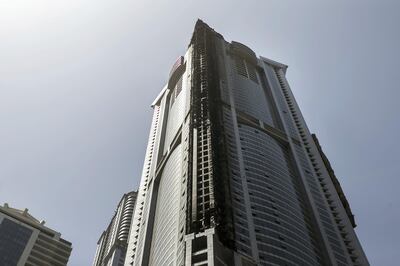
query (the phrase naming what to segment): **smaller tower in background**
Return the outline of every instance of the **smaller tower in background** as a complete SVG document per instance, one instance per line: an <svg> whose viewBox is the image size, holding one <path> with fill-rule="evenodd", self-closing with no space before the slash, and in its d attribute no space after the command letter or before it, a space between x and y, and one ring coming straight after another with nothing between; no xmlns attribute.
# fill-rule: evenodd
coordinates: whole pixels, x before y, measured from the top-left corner
<svg viewBox="0 0 400 266"><path fill-rule="evenodd" d="M95 266L119 266L124 264L128 240L129 230L131 225L132 217L136 202L137 192L132 191L123 195L123 196L119 203L115 213L110 223L105 231L101 235L98 241L97 246L96 253L93 264Z"/></svg>
<svg viewBox="0 0 400 266"><path fill-rule="evenodd" d="M45 226L45 222L38 220L29 214L27 209L21 210L9 207L6 202L4 206L0 206L0 265L15 265L20 266L24 265L28 266L41 265L67 265L68 260L71 253L72 247L71 243L61 238L61 234Z"/></svg>

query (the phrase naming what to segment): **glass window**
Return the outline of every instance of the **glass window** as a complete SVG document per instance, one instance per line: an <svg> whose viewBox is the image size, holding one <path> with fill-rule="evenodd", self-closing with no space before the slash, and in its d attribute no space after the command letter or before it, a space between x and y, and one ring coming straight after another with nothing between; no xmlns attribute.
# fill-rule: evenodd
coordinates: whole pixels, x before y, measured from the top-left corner
<svg viewBox="0 0 400 266"><path fill-rule="evenodd" d="M0 265L17 265L18 262L32 234L32 230L28 228L18 224L13 221L9 219L5 218L0 225Z"/></svg>

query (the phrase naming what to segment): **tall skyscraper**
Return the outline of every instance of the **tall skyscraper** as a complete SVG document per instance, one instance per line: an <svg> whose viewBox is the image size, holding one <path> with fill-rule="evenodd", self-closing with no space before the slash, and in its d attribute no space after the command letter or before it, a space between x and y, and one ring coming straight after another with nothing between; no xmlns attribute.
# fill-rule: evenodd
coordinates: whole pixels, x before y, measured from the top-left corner
<svg viewBox="0 0 400 266"><path fill-rule="evenodd" d="M132 191L123 195L122 199L120 201L113 217L106 230L101 235L98 241L93 266L120 266L124 265L128 240L130 226L131 226L132 217L134 210L137 196L137 192Z"/></svg>
<svg viewBox="0 0 400 266"><path fill-rule="evenodd" d="M62 266L67 264L72 248L71 243L61 238L61 234L45 226L43 221L38 220L28 213L28 209L21 210L9 207L7 203L0 207L0 265L5 266L38 266L47 265Z"/></svg>
<svg viewBox="0 0 400 266"><path fill-rule="evenodd" d="M126 265L365 265L369 264L354 231L354 219L346 199L334 174L316 139L312 137L303 118L285 77L288 66L263 57L258 57L249 47L237 42L229 42L203 22L198 21L186 53L173 66L167 83L153 103L154 112L138 197L130 233Z"/></svg>

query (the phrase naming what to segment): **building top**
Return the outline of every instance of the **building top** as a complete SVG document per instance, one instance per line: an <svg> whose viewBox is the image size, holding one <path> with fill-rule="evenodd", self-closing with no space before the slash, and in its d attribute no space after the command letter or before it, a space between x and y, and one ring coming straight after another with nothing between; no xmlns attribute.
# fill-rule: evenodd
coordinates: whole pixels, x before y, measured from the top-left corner
<svg viewBox="0 0 400 266"><path fill-rule="evenodd" d="M159 102L166 91L168 87L166 84L164 87L155 99L151 105L151 107L154 107Z"/></svg>
<svg viewBox="0 0 400 266"><path fill-rule="evenodd" d="M97 244L100 244L103 237L106 235L107 231L110 231L114 225L113 222L118 214L118 210L121 206L122 202L123 203L127 196L132 195L138 194L137 193L137 191L132 191L125 193L120 200L114 213L108 225L106 230L103 231L98 240Z"/></svg>
<svg viewBox="0 0 400 266"><path fill-rule="evenodd" d="M286 73L286 71L288 67L288 66L284 64L267 58L262 56L260 56L260 59L269 64L276 67L281 68L282 68L285 73Z"/></svg>
<svg viewBox="0 0 400 266"><path fill-rule="evenodd" d="M29 213L27 208L23 209L24 210L10 207L8 203L4 203L4 205L0 207L0 212L1 212L21 222L23 222L37 229L51 237L56 239L70 246L72 245L70 242L65 240L61 238L61 233L60 233L49 228L44 225L46 221L42 220L39 220L33 216Z"/></svg>
<svg viewBox="0 0 400 266"><path fill-rule="evenodd" d="M230 44L231 49L235 52L248 59L250 59L250 62L256 63L256 60L261 60L275 67L282 68L285 73L288 67L287 65L270 59L260 55L258 59L257 56L255 52L249 47L241 43L236 41L232 41ZM198 27L206 27L210 29L218 36L223 39L224 39L222 35L216 32L207 24L200 19L198 19L196 23L195 28Z"/></svg>
<svg viewBox="0 0 400 266"><path fill-rule="evenodd" d="M235 41L231 41L230 48L232 52L238 54L247 59L255 65L259 62L262 61L272 66L277 68L281 68L286 75L287 65L270 59L263 56L257 57L256 53L249 47L239 42ZM176 60L171 68L169 75L169 81L168 83L162 90L155 99L151 105L153 107L158 104L160 100L169 87L169 83L174 83L176 76L179 76L180 72L184 69L184 65L185 61L183 56L179 56L177 60ZM216 32L204 22L200 19L198 19L195 27L206 27L210 29L218 36L223 39L225 38L220 34Z"/></svg>

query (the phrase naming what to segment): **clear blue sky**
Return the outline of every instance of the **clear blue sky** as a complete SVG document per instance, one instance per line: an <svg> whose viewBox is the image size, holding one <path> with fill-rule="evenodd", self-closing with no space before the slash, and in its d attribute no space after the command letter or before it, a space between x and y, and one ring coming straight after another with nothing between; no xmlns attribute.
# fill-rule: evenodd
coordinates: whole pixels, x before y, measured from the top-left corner
<svg viewBox="0 0 400 266"><path fill-rule="evenodd" d="M107 225L122 194L138 187L151 117L150 104L164 84L172 64L186 50L196 18L201 18L230 41L236 40L248 45L258 54L289 65L287 77L311 131L316 133L339 178L356 217L358 236L372 265L397 265L400 247L399 152L400 121L398 116L400 53L400 2L396 1L193 1L105 1L101 0L37 1L2 0L0 5L0 205L7 201L12 207L28 208L35 217L47 220L47 225L61 232L74 246L70 262L73 266L89 265L92 261L98 238Z"/></svg>

